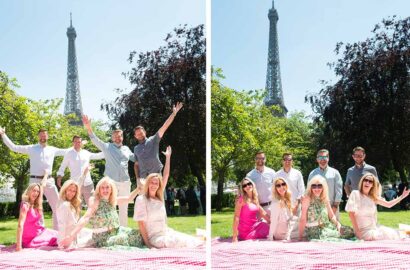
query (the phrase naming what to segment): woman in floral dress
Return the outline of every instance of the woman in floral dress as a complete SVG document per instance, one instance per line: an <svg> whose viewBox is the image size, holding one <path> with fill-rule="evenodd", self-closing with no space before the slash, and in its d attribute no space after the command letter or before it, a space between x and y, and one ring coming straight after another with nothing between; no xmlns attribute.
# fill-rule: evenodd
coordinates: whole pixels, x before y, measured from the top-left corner
<svg viewBox="0 0 410 270"><path fill-rule="evenodd" d="M316 239L321 240L333 240L343 238L347 239L354 237L354 234L352 228L343 226L341 224L336 218L336 216L333 212L328 199L328 188L326 179L319 175L317 175L310 180L307 186L306 193L302 200L302 212L299 225L299 240L302 240L305 232L308 240Z"/></svg>
<svg viewBox="0 0 410 270"><path fill-rule="evenodd" d="M74 240L78 232L88 223L91 225L93 231L92 238L93 247L107 247L119 245L122 246L143 247L143 241L138 230L120 226L119 221L119 217L116 208L117 204L127 203L133 200L139 191L136 189L128 196L117 197L117 189L113 181L108 177L104 177L98 182L94 196L90 198L89 207L86 213L80 220L70 235L63 240L62 245L67 246Z"/></svg>

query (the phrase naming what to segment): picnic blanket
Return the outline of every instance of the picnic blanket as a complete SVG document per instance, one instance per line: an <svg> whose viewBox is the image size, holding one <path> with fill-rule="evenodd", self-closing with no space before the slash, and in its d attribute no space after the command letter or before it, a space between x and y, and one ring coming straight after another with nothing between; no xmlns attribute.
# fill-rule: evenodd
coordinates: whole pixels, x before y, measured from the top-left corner
<svg viewBox="0 0 410 270"><path fill-rule="evenodd" d="M351 242L290 242L286 243L279 241L255 240L251 240L235 243L231 243L231 239L213 239L212 244L211 259L212 269L249 269L253 270L260 269L366 269L410 269L410 240L385 241Z"/></svg>
<svg viewBox="0 0 410 270"><path fill-rule="evenodd" d="M124 250L112 250L92 248L85 248L65 251L52 247L45 247L38 249L24 249L20 252L15 252L15 245L7 247L0 245L0 269L54 269L58 270L81 269L108 269L112 270L117 269L180 269L206 269L206 264L205 247L174 249L146 249Z"/></svg>

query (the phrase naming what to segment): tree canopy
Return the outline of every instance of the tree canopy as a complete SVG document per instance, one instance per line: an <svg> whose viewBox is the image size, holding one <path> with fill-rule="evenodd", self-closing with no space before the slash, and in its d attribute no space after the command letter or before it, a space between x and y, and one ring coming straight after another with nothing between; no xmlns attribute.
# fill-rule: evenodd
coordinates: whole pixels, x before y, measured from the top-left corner
<svg viewBox="0 0 410 270"><path fill-rule="evenodd" d="M349 44L337 43L335 53L341 57L335 62L330 65L337 77L336 83L324 82L323 87L319 93L307 96L307 101L311 103L312 108L316 112L315 121L322 130L318 133L320 143L325 147L329 148L338 167L346 170L351 162L350 155L353 148L359 145L365 148L367 153L367 160L378 169L380 176L392 168L398 172L403 181L407 178L406 173L410 164L410 128L410 18L400 20L395 17L384 20L373 29L373 36L365 40Z"/></svg>

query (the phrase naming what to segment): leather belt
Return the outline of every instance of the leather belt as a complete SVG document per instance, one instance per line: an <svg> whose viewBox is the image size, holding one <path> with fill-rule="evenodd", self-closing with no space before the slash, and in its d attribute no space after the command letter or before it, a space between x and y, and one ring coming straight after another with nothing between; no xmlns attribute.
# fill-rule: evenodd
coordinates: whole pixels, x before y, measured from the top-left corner
<svg viewBox="0 0 410 270"><path fill-rule="evenodd" d="M271 203L271 201L268 202L259 204L261 205L259 206L266 207L264 206L269 206Z"/></svg>
<svg viewBox="0 0 410 270"><path fill-rule="evenodd" d="M30 178L41 179L45 178L43 177L45 176L40 176L30 175ZM46 178L52 178L52 176L50 175Z"/></svg>

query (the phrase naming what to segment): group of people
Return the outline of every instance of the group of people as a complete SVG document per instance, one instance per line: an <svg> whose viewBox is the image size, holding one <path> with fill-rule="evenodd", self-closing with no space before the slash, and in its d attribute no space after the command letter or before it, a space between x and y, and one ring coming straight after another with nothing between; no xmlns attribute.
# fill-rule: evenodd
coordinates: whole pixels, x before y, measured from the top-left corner
<svg viewBox="0 0 410 270"><path fill-rule="evenodd" d="M400 196L395 199L388 201L381 197L382 192L376 169L364 161L366 156L364 147L354 147L352 157L355 163L347 172L344 188L348 198L345 208L349 215L353 227L343 226L339 220L339 205L342 200L343 190L343 183L340 173L335 169L329 166L329 151L323 148L317 152L316 160L319 166L309 173L306 189L304 183L302 173L293 167L293 155L285 152L282 157L282 168L277 172L270 168L265 166L266 160L265 152L260 151L255 154L255 168L246 175L239 185L239 195L236 199L233 226L233 241L253 239L264 239L289 241L294 240L319 240L358 239L367 240L400 239L401 235L397 230L383 226L377 225L377 205L390 208L409 196L410 191L405 188Z"/></svg>
<svg viewBox="0 0 410 270"><path fill-rule="evenodd" d="M34 145L15 145L7 136L4 128L0 127L0 135L5 145L12 151L28 155L30 159L30 178L29 185L23 194L17 231L16 249L45 246L58 246L62 248L71 248L88 246L101 247L117 245L154 248L196 246L203 243L197 238L174 231L168 227L164 199L164 193L170 172L171 149L169 145L164 153L166 160L164 168L159 158L159 142L182 106L179 102L173 108L172 113L155 135L147 138L145 130L141 125L134 128L134 135L138 142L133 152L123 144L123 130L113 130L110 143L104 142L93 133L90 117L83 115L82 120L92 142L101 152L95 153L82 149L83 142L80 136L74 135L71 148L61 149L48 145L48 131L42 128L38 133L39 143ZM89 161L94 159L105 159L104 177L98 181L95 190L90 173L92 166ZM43 193L52 210L53 229L44 228L43 209L42 205ZM65 156L57 175L57 186L61 188L59 194L52 174L52 168L55 156ZM138 223L138 230L128 227L128 205L139 194L135 202L133 219ZM132 193L128 165L129 160L135 162L134 169L137 180L137 187ZM61 184L67 166L70 171L70 179ZM88 206L85 214L81 216L82 196ZM91 229L85 227L88 223Z"/></svg>

